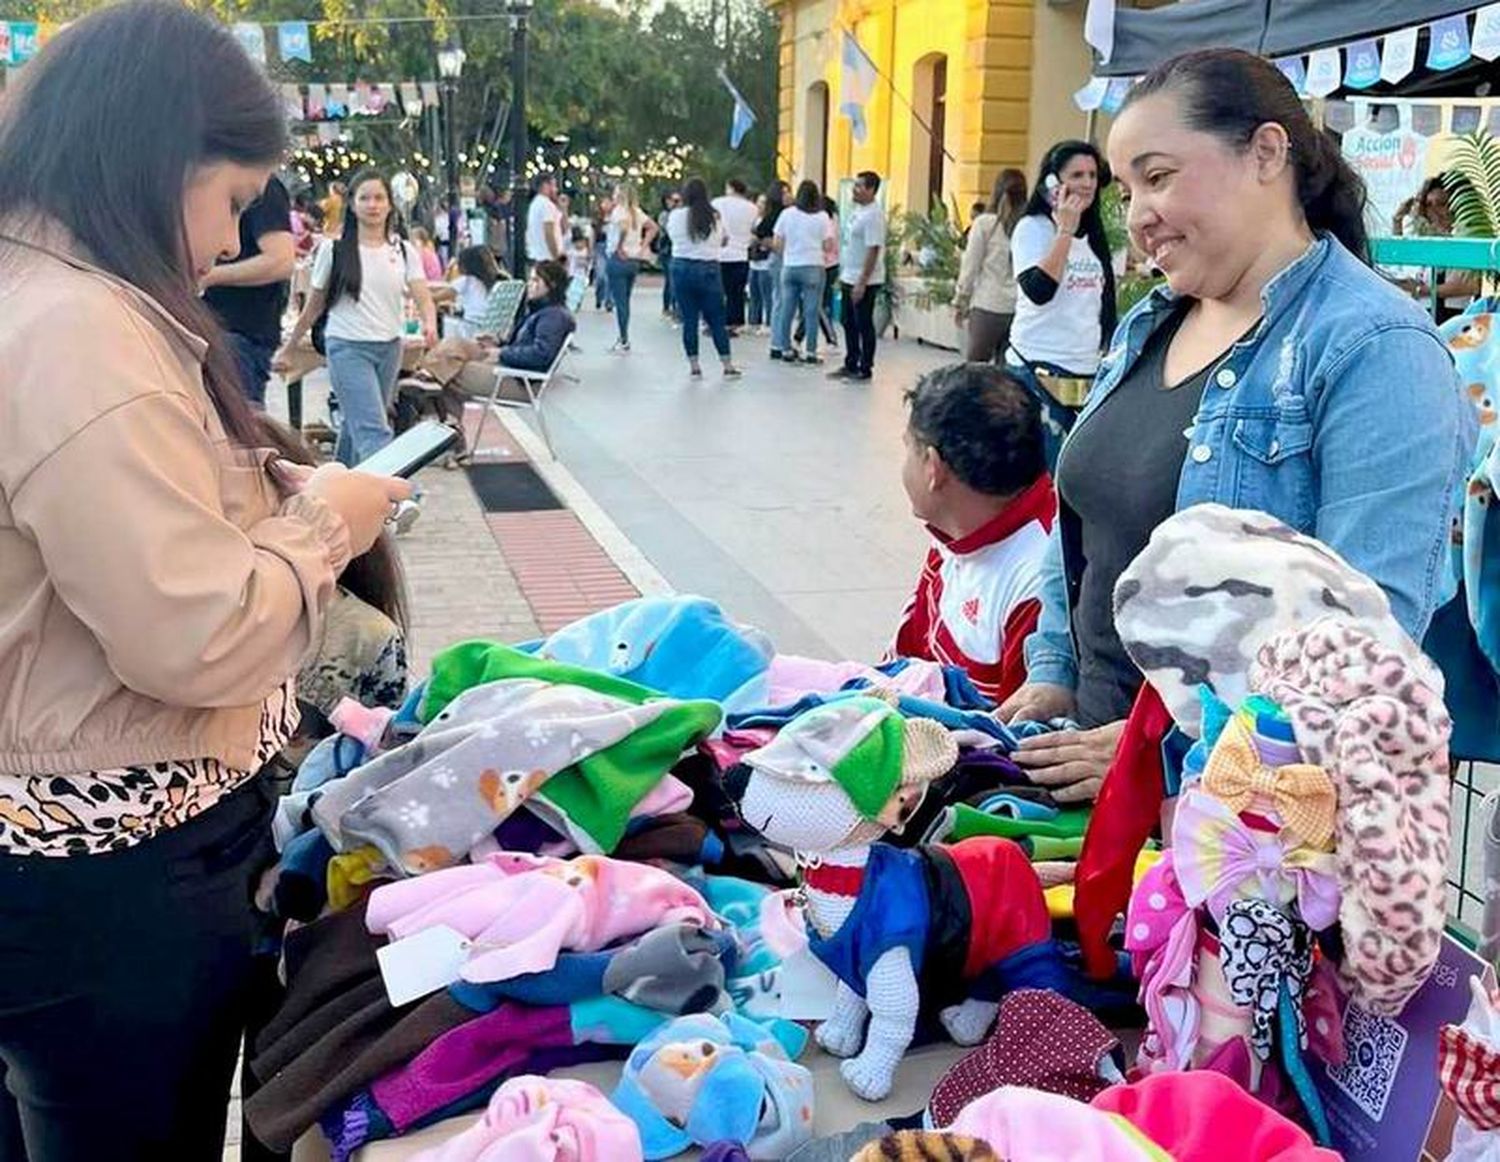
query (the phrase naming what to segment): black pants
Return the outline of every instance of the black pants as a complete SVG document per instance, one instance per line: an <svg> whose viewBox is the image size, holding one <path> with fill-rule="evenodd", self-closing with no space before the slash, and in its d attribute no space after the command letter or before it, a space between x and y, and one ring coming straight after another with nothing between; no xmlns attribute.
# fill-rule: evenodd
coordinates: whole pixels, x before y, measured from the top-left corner
<svg viewBox="0 0 1500 1162"><path fill-rule="evenodd" d="M0 1162L71 1162L149 1159L217 1160L222 1154L228 1097L252 988L252 881L274 856L268 831L273 798L265 780L258 778L187 823L119 853L70 857L0 856L0 1127Z"/></svg>
<svg viewBox="0 0 1500 1162"><path fill-rule="evenodd" d="M873 369L876 344L876 331L874 319L875 305L879 292L878 287L868 287L858 303L854 302L852 284L841 284L843 317L846 348L844 367L848 372L868 375Z"/></svg>
<svg viewBox="0 0 1500 1162"><path fill-rule="evenodd" d="M720 269L726 304L726 323L728 327L735 328L744 326L746 317L746 295L749 276L749 261L740 262L720 262Z"/></svg>

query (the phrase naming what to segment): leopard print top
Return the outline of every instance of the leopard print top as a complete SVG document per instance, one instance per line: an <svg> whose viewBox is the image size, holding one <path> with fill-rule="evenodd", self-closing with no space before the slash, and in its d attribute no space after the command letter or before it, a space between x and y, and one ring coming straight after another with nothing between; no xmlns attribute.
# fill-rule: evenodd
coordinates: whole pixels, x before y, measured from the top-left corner
<svg viewBox="0 0 1500 1162"><path fill-rule="evenodd" d="M58 857L107 853L126 848L192 819L246 782L283 748L298 726L299 716L293 682L289 681L270 696L263 705L255 765L251 770L235 770L210 757L66 775L40 776L0 775L0 853Z"/></svg>

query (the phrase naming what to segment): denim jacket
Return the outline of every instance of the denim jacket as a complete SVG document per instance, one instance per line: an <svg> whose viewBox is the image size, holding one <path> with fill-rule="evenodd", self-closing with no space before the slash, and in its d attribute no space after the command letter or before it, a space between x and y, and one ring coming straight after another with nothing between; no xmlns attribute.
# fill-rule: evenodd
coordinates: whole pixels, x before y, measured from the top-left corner
<svg viewBox="0 0 1500 1162"><path fill-rule="evenodd" d="M1451 356L1425 313L1328 235L1322 237L1262 289L1263 317L1257 328L1210 366L1200 407L1186 437L1176 509L1209 502L1264 511L1328 545L1383 587L1398 622L1419 642L1439 604L1448 597L1446 561L1458 485L1475 440L1472 411L1462 400ZM1078 671L1070 624L1082 571L1078 518L1060 497L1042 576L1043 613L1027 645L1028 681L1076 688ZM1159 287L1121 322L1075 427L1085 424L1137 361L1149 337L1172 311L1178 297Z"/></svg>

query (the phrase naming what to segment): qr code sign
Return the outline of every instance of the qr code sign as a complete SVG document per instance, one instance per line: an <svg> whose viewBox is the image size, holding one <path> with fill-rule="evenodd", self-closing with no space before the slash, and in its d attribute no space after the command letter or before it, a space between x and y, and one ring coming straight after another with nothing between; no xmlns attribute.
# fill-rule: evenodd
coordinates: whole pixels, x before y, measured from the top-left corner
<svg viewBox="0 0 1500 1162"><path fill-rule="evenodd" d="M1346 1058L1342 1065L1326 1067L1329 1076L1358 1107L1374 1121L1381 1121L1407 1044L1407 1030L1389 1019L1370 1015L1351 1003L1346 1010L1343 1024Z"/></svg>

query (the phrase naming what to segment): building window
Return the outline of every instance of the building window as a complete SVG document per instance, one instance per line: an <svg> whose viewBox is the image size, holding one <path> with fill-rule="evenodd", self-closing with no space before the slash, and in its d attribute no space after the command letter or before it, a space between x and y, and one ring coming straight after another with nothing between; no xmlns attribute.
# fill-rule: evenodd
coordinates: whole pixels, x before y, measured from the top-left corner
<svg viewBox="0 0 1500 1162"><path fill-rule="evenodd" d="M948 61L944 54L931 54L917 61L913 72L911 143L907 203L918 212L928 212L932 206L943 204L945 185L945 150Z"/></svg>
<svg viewBox="0 0 1500 1162"><path fill-rule="evenodd" d="M827 153L830 119L830 105L829 86L820 80L809 86L805 96L804 129L805 153L802 175L818 183L820 190L826 190L827 180Z"/></svg>

